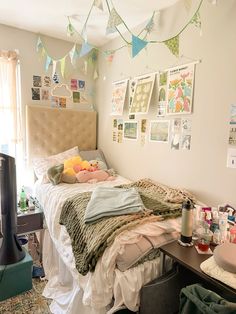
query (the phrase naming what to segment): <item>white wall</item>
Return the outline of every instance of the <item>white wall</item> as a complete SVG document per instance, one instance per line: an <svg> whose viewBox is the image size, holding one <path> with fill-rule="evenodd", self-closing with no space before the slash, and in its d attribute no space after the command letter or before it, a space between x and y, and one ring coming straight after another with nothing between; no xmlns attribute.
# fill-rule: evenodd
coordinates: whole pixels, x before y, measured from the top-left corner
<svg viewBox="0 0 236 314"><path fill-rule="evenodd" d="M125 141L121 144L112 142L111 91L111 82L117 80L163 69L178 63L178 61L163 44L148 45L147 51L143 50L137 57L131 59L126 47L116 53L113 63L109 65L101 55L99 59L100 78L97 83L97 107L99 114L99 146L104 152L111 166L115 168L120 174L131 179L137 179L145 177L149 177L168 185L187 188L197 195L199 199L211 205L215 205L227 202L236 205L236 169L226 168L226 163L229 129L229 114L230 104L236 103L236 46L235 37L236 21L235 17L236 7L236 0L219 0L217 6L211 5L208 1L204 1L200 11L202 22L203 35L199 37L199 30L190 25L180 36L180 53L193 59L202 59L201 63L196 66L194 100L194 113L189 117L192 121L192 143L190 151L172 151L169 145L158 143L147 143L142 147L140 142ZM144 115L138 119L142 118L155 119L156 107L152 102L148 115ZM112 49L120 47L122 43L120 39L116 39L104 48ZM128 116L126 103L124 118Z"/></svg>

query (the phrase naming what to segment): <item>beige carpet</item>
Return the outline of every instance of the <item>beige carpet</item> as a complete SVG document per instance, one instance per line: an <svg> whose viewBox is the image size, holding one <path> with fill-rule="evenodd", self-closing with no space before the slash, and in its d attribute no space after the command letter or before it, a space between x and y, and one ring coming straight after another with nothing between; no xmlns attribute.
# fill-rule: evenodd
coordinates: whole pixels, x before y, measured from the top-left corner
<svg viewBox="0 0 236 314"><path fill-rule="evenodd" d="M42 281L39 279L33 279L33 289L14 297L8 299L4 301L0 302L0 314L46 314L51 313L49 309L49 305L51 301L51 300L47 299L42 296L42 292L46 283L46 281Z"/></svg>

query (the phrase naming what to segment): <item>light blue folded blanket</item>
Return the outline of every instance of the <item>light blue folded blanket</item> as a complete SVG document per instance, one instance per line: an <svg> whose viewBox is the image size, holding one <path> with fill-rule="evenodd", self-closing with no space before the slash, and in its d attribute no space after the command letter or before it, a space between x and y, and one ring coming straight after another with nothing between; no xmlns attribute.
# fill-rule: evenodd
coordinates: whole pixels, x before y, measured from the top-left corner
<svg viewBox="0 0 236 314"><path fill-rule="evenodd" d="M132 214L140 212L146 209L141 199L139 194L135 188L131 188L127 189L110 187L101 187L96 188L93 192L90 200L86 208L84 219L84 223L94 223L104 217L109 217L128 214Z"/></svg>

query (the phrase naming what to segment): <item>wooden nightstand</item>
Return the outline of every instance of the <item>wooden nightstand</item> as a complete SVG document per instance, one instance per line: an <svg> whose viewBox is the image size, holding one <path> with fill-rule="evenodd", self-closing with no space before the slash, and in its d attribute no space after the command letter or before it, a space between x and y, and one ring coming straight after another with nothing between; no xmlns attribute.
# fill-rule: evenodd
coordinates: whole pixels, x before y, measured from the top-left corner
<svg viewBox="0 0 236 314"><path fill-rule="evenodd" d="M34 210L30 210L23 212L18 211L17 216L17 233L18 235L23 234L33 233L37 231L43 230L44 226L43 222L44 218L42 209L36 208Z"/></svg>

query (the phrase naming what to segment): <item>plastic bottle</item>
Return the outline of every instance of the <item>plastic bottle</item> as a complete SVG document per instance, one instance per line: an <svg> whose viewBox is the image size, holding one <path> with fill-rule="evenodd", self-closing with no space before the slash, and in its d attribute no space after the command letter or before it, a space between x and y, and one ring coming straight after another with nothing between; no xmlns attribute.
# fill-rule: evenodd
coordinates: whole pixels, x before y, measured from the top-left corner
<svg viewBox="0 0 236 314"><path fill-rule="evenodd" d="M20 193L20 207L21 211L23 211L27 210L26 201L27 199L26 194L24 190L24 187L22 187L22 189Z"/></svg>

